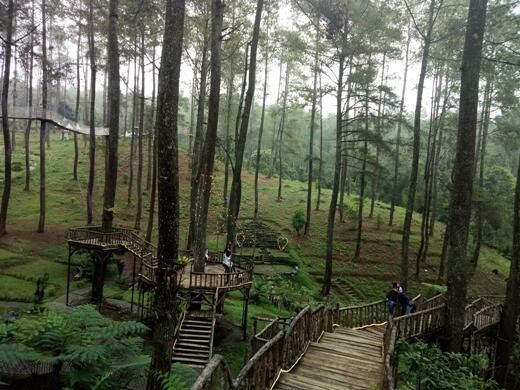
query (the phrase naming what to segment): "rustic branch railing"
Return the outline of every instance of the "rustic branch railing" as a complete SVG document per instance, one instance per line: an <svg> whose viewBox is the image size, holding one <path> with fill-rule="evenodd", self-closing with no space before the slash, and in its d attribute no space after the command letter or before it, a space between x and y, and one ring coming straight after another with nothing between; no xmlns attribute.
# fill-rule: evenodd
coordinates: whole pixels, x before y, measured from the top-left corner
<svg viewBox="0 0 520 390"><path fill-rule="evenodd" d="M502 304L494 304L494 305L486 307L480 310L474 314L473 322L475 327L478 332L489 327L495 325L499 323L501 319L502 309Z"/></svg>
<svg viewBox="0 0 520 390"><path fill-rule="evenodd" d="M339 325L350 328L363 326L386 321L388 318L387 303L386 299L367 304L339 308L338 319Z"/></svg>
<svg viewBox="0 0 520 390"><path fill-rule="evenodd" d="M276 317L269 322L262 330L254 335L251 340L250 354L253 355L265 344L270 340L277 334L282 330L284 330L285 321L282 321L281 317ZM256 322L258 319L254 318L255 321L254 328L256 328Z"/></svg>
<svg viewBox="0 0 520 390"><path fill-rule="evenodd" d="M394 318L393 322L398 329L398 337L405 340L411 338L433 333L444 328L446 319L446 305L442 303L442 305L418 312Z"/></svg>
<svg viewBox="0 0 520 390"><path fill-rule="evenodd" d="M443 294L438 294L433 297L426 300L420 301L417 303L416 301L416 311L421 311L430 309L434 307L437 307L445 303L446 303L446 296Z"/></svg>
<svg viewBox="0 0 520 390"><path fill-rule="evenodd" d="M284 332L280 331L278 334L264 345L251 357L233 382L233 389L258 390L262 390L271 387L277 376L280 369L283 365L284 347Z"/></svg>
<svg viewBox="0 0 520 390"><path fill-rule="evenodd" d="M384 336L383 351L384 372L383 385L383 390L394 390L395 386L396 368L397 370L395 349L398 336L398 328L391 320L388 325Z"/></svg>
<svg viewBox="0 0 520 390"><path fill-rule="evenodd" d="M230 390L234 388L230 373L229 368L223 356L216 354L211 359L193 385L191 390Z"/></svg>
<svg viewBox="0 0 520 390"><path fill-rule="evenodd" d="M252 280L252 272L247 270L240 270L230 273L221 274L190 272L190 289L211 289L219 287L220 288L233 288L250 283Z"/></svg>

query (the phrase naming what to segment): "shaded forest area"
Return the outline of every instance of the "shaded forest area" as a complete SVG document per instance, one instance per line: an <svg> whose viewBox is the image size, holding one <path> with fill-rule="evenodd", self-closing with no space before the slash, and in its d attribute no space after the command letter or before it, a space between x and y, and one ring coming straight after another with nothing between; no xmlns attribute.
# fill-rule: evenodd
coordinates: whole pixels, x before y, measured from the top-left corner
<svg viewBox="0 0 520 390"><path fill-rule="evenodd" d="M184 268L183 250L189 250L193 272L206 271L206 249L238 251L240 223L246 218L267 219L290 236L294 259L305 276L293 282L305 284L309 296L297 303L337 303L337 279L352 277L367 264L380 262L381 277L370 274L370 281L398 281L407 290L424 288L424 283L446 293L446 350L462 352L466 303L483 270L496 266L486 254L505 257L509 269L492 269L507 281L496 356L496 383L508 389L518 388L518 326L520 311L520 172L518 4L511 0L426 1L296 0L286 4L275 0L240 1L130 0L2 0L0 14L3 154L0 218L0 250L12 250L9 235L22 239L36 232L49 235L49 228L63 232L72 227L50 205L55 205L56 184L80 200L64 213L75 223L96 226L107 236L123 221L158 249L154 261L153 324L147 329L132 321L117 337L148 332L150 357L143 357L140 343L129 346L139 367L149 365L146 388L157 389L168 383L177 324L185 313L179 276ZM101 303L107 264L93 259L91 303ZM399 247L383 255L371 247L371 240ZM69 173L58 182L49 176L58 170ZM363 297L385 294L380 284ZM102 317L79 308L78 312L104 323ZM50 120L51 112L69 125ZM4 345L15 341L0 333ZM350 279L347 291L357 284ZM252 289L264 282L257 278Z"/></svg>

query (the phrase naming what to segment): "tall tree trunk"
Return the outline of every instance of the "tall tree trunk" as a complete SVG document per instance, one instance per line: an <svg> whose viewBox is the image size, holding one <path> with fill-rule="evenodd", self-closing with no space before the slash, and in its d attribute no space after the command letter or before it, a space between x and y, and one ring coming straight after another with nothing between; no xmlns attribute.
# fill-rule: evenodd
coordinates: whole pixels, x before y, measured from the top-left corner
<svg viewBox="0 0 520 390"><path fill-rule="evenodd" d="M120 79L119 58L118 35L118 0L109 0L108 36L107 37L107 65L108 83L107 96L108 104L107 121L109 132L107 139L107 165L105 170L105 174L102 221L102 227L104 232L112 231L113 213L117 183L118 163L119 118L120 106Z"/></svg>
<svg viewBox="0 0 520 390"><path fill-rule="evenodd" d="M265 53L264 76L263 95L262 102L262 106L260 124L259 132L256 155L256 161L254 183L254 218L256 219L258 215L259 203L258 186L258 182L261 159L261 153L262 139L264 127L265 113L266 102L267 92L268 68L269 52L269 26L267 26L266 29ZM227 158L226 160L226 168L227 166ZM228 188L225 188L226 193Z"/></svg>
<svg viewBox="0 0 520 390"><path fill-rule="evenodd" d="M46 122L42 120L40 128L40 191L39 195L40 207L39 220L37 232L43 233L45 228L46 206L46 155L45 145L46 127ZM42 20L41 47L42 52L41 57L42 81L41 91L42 101L41 105L43 111L47 110L48 103L47 99L48 89L48 75L47 52L47 25L46 0L41 0L41 16Z"/></svg>
<svg viewBox="0 0 520 390"><path fill-rule="evenodd" d="M484 183L485 161L490 116L491 100L492 92L491 81L488 79L486 83L486 91L485 96L486 96L483 107L484 117L483 116L482 134L479 157L480 157L479 175L478 186L480 192L482 195ZM481 245L483 237L483 223L484 205L482 199L480 199L477 206L476 219L476 234L475 247L472 259L472 263L473 269L477 267L480 254Z"/></svg>
<svg viewBox="0 0 520 390"><path fill-rule="evenodd" d="M380 145L378 141L376 144L376 151L375 170L374 174L372 178L371 187L371 202L370 207L369 218L373 218L374 210L378 191L378 187L380 178L380 169L379 165L380 153ZM380 86L378 101L377 128L377 132L378 136L382 137L382 111L384 114L383 93L383 86L385 78L386 55L388 54L384 50L383 55L382 68Z"/></svg>
<svg viewBox="0 0 520 390"><path fill-rule="evenodd" d="M434 74L432 92L430 115L430 121L427 144L427 152L424 171L424 201L421 222L421 239L419 249L416 258L416 268L415 277L419 278L421 263L426 262L427 252L426 242L429 237L428 232L430 213L432 190L432 181L433 169L439 117L438 116L439 112L440 92L442 84L442 75L439 74L439 70L436 70Z"/></svg>
<svg viewBox="0 0 520 390"><path fill-rule="evenodd" d="M282 115L280 123L279 131L278 148L278 191L277 200L279 203L282 199L282 187L283 167L282 160L283 140L283 136L284 132L287 113L287 101L289 89L290 65L287 61L286 67L285 82L283 103L282 110Z"/></svg>
<svg viewBox="0 0 520 390"><path fill-rule="evenodd" d="M208 120L206 136L204 142L198 172L200 172L199 177L197 196L198 196L194 234L194 272L204 272L205 260L204 254L206 247L206 237L210 195L213 182L213 173L218 126L220 97L221 69L221 38L224 9L224 3L220 0L212 0L211 5L211 50L210 71L211 75L210 88L210 93L208 105Z"/></svg>
<svg viewBox="0 0 520 390"><path fill-rule="evenodd" d="M194 233L196 217L198 180L199 180L198 173L198 161L201 156L204 137L204 133L203 128L206 90L208 71L208 47L209 43L208 30L209 16L205 23L203 44L199 85L199 95L197 101L197 114L194 144L194 148L191 160L191 177L190 200L190 220L188 236L187 248L192 250L192 245L194 238Z"/></svg>
<svg viewBox="0 0 520 390"><path fill-rule="evenodd" d="M140 108L138 131L138 167L136 188L137 204L136 216L134 228L140 231L140 227L142 212L142 189L143 167L143 148L144 126L144 103L145 99L144 92L145 84L144 61L145 54L144 41L145 43L144 34L144 26L142 26L141 37L140 59L141 75Z"/></svg>
<svg viewBox="0 0 520 390"><path fill-rule="evenodd" d="M131 127L132 125L131 134L130 152L129 167L129 179L128 184L127 205L130 206L131 204L133 184L134 170L134 164L133 162L135 153L135 128L137 120L137 107L138 85L138 78L137 55L137 35L135 35L134 48L134 76L133 101L132 116Z"/></svg>
<svg viewBox="0 0 520 390"><path fill-rule="evenodd" d="M156 133L161 141L158 145L158 197L159 213L158 270L156 274L156 286L154 300L155 321L152 340L153 352L146 390L158 390L162 388L161 381L157 374L170 372L174 334L180 312L177 296L179 282L176 278L179 237L179 178L178 155L178 112L180 75L185 8L185 0L167 0L164 36L163 42L171 42L162 48L158 87Z"/></svg>
<svg viewBox="0 0 520 390"><path fill-rule="evenodd" d="M83 112L84 121L85 125L90 123L89 116L89 103L88 82L88 68L89 68L88 64L89 58L88 51L87 49L86 60L85 65L83 69L84 77L84 100L83 98L84 103ZM86 140L87 138L85 134L83 137L84 143L84 147L86 147Z"/></svg>
<svg viewBox="0 0 520 390"><path fill-rule="evenodd" d="M276 161L278 148L276 142L279 137L276 124L277 124L276 115L273 122L273 133L271 151L271 159L270 168L267 177L271 178L273 174ZM277 95L276 106L278 106L280 101L281 96L281 89L283 72L282 71L283 67L283 63L281 60L279 63L279 71L278 88Z"/></svg>
<svg viewBox="0 0 520 390"><path fill-rule="evenodd" d="M227 228L227 241L234 249L236 222L240 211L241 191L241 178L244 150L247 134L250 112L255 88L256 76L256 64L257 50L260 31L260 24L264 0L257 0L256 12L250 49L249 81L242 116L238 138L236 142L235 153L235 164L233 174L228 211Z"/></svg>
<svg viewBox="0 0 520 390"><path fill-rule="evenodd" d="M2 127L4 143L4 184L0 212L0 236L5 235L6 231L7 216L11 190L12 160L11 140L9 131L8 108L9 81L13 35L13 22L15 15L15 9L14 0L8 0L6 35L4 57L4 64L3 83L1 99L2 121Z"/></svg>
<svg viewBox="0 0 520 390"><path fill-rule="evenodd" d="M365 106L365 116L364 120L365 130L364 138L363 155L360 182L360 189L358 211L358 223L356 245L355 253L354 258L357 259L360 257L361 244L362 240L363 224L363 216L364 198L365 192L366 172L366 168L368 153L368 144L367 139L369 131L369 86L367 83L366 87Z"/></svg>
<svg viewBox="0 0 520 390"><path fill-rule="evenodd" d="M350 81L350 77L352 73L352 61L353 57L350 55L349 62L350 64L349 69L349 73L347 79L348 80L347 85L347 95L346 100L342 141L342 146L341 148L342 152L340 176L339 193L339 217L340 223L345 223L345 217L344 213L345 209L345 193L347 181L348 165L347 141L348 135L348 128L350 105L350 100L352 92L352 84Z"/></svg>
<svg viewBox="0 0 520 390"><path fill-rule="evenodd" d="M102 100L103 108L103 115L102 119L103 127L107 127L107 71L103 72L103 102Z"/></svg>
<svg viewBox="0 0 520 390"><path fill-rule="evenodd" d="M438 283L441 284L443 283L445 275L446 262L448 254L449 234L449 224L446 224L446 225L443 237L443 242L440 260L439 270L438 277Z"/></svg>
<svg viewBox="0 0 520 390"><path fill-rule="evenodd" d="M322 103L323 97L321 79L321 70L319 76L319 84L320 96L319 100L320 108L320 130L319 163L317 183L317 191L316 210L320 210L321 194L322 173L323 161L323 114Z"/></svg>
<svg viewBox="0 0 520 390"><path fill-rule="evenodd" d="M126 85L125 88L125 99L124 126L124 134L125 140L128 135L128 127L127 129L128 123L128 107L129 93L129 89L130 79L129 81L130 73L130 62L129 60L127 67Z"/></svg>
<svg viewBox="0 0 520 390"><path fill-rule="evenodd" d="M152 176L152 165L154 149L153 148L153 130L152 132L153 124L153 120L150 122L152 123L147 125L148 129L148 137L147 144L148 150L147 163L148 161L147 169L147 173L146 190L149 191L151 186ZM155 66L155 44L152 49L152 68L156 67ZM153 79L152 102L152 118L153 116L153 101L155 93L155 82ZM144 92L143 95L144 98Z"/></svg>
<svg viewBox="0 0 520 390"><path fill-rule="evenodd" d="M90 61L91 78L90 93L91 97L90 102L90 123L89 146L89 174L87 186L87 223L92 225L93 219L93 193L95 178L95 149L96 145L95 124L96 77L97 68L95 52L94 29L93 0L89 0L88 34L88 38Z"/></svg>
<svg viewBox="0 0 520 390"><path fill-rule="evenodd" d="M232 74L228 83L226 117L225 140L225 158L224 177L223 200L223 204L224 208L227 208L228 193L229 171L231 161L230 160L230 144L231 146L230 137L231 113L231 107L233 94L234 84L234 74Z"/></svg>
<svg viewBox="0 0 520 390"><path fill-rule="evenodd" d="M394 222L395 207L399 193L398 188L399 167L400 161L400 155L401 133L404 109L404 103L407 85L407 80L409 64L409 56L411 36L411 30L408 26L408 31L406 47L405 62L403 81L403 86L401 96L400 106L397 126L396 147L394 165L394 170L392 190L389 218L389 226L392 226Z"/></svg>
<svg viewBox="0 0 520 390"><path fill-rule="evenodd" d="M516 369L511 363L513 346L518 344L518 324L520 313L520 157L519 159L515 197L513 223L513 247L510 271L507 287L506 298L500 329L500 337L498 340L497 363L498 372L497 379L501 388L512 390L516 388L514 379L509 377L510 372Z"/></svg>
<svg viewBox="0 0 520 390"><path fill-rule="evenodd" d="M435 226L435 221L437 217L437 201L438 193L437 189L438 183L438 168L440 155L440 151L442 146L443 134L443 123L448 107L450 93L449 82L449 76L447 72L444 77L445 81L443 102L441 112L437 119L434 134L432 149L432 160L430 163L430 175L428 192L429 192L427 209L428 213L426 217L424 235L425 243L422 258L420 259L421 263L424 263L429 249L430 237L433 237Z"/></svg>
<svg viewBox="0 0 520 390"><path fill-rule="evenodd" d="M17 101L17 81L18 77L17 64L17 52L18 51L14 50L14 60L13 58L14 66L14 75L12 97L12 102L13 110L15 109ZM13 153L16 149L16 119L13 119L11 126L11 149ZM14 15L13 26L13 39L15 39L16 31L16 15Z"/></svg>
<svg viewBox="0 0 520 390"><path fill-rule="evenodd" d="M79 116L80 100L81 92L80 67L80 63L81 33L81 24L79 20L77 25L78 29L78 36L76 58L76 92L75 115L75 120L77 124L79 121ZM78 146L77 133L74 132L74 151L73 174L73 178L76 182L78 180L78 176L77 172L78 168L79 153Z"/></svg>
<svg viewBox="0 0 520 390"><path fill-rule="evenodd" d="M190 127L189 125L190 130L188 144L188 155L192 157L193 149L194 128L195 126L195 97L196 83L197 65L196 61L193 67L193 74L190 97Z"/></svg>
<svg viewBox="0 0 520 390"><path fill-rule="evenodd" d="M324 283L322 289L322 295L327 296L330 292L332 280L332 262L333 248L334 232L335 216L337 205L339 186L339 180L341 165L341 152L342 130L342 104L343 82L345 56L341 49L338 51L339 57L339 67L337 87L336 106L336 145L335 150L336 154L335 159L335 166L332 193L329 208L327 228L327 236L325 269L324 278Z"/></svg>
<svg viewBox="0 0 520 390"><path fill-rule="evenodd" d="M146 241L151 242L154 221L155 207L156 196L157 178L157 135L155 131L155 117L156 113L155 108L156 91L155 52L155 45L153 49L152 66L152 89L151 112L151 118L152 116L150 131L153 131L153 136L152 167L152 178L150 200L149 216L148 220L146 236Z"/></svg>
<svg viewBox="0 0 520 390"><path fill-rule="evenodd" d="M435 231L435 223L437 218L438 200L438 167L440 159L440 152L442 148L443 143L444 131L443 126L439 122L439 134L437 143L435 160L433 170L433 186L432 203L432 207L429 230L429 236L433 238ZM443 115L445 114L449 100L450 93L451 89L450 82L449 84L450 79L448 74L446 74L445 81L444 94Z"/></svg>
<svg viewBox="0 0 520 390"><path fill-rule="evenodd" d="M451 351L458 352L462 347L467 287L467 262L466 253L471 213L473 182L472 178L474 170L475 144L478 103L478 89L483 37L485 28L487 5L487 0L470 0L461 71L461 82L457 145L454 169L454 175L449 224L449 233L447 295L447 322L450 339L449 347Z"/></svg>
<svg viewBox="0 0 520 390"><path fill-rule="evenodd" d="M401 252L400 280L406 290L408 282L408 271L409 243L411 232L411 228L414 209L419 165L421 126L421 114L424 85L431 43L431 39L434 21L435 6L436 0L431 0L429 8L428 30L424 42L421 67L418 85L415 112L414 116L413 139L413 146L412 163L406 211L403 227L402 245Z"/></svg>
<svg viewBox="0 0 520 390"><path fill-rule="evenodd" d="M25 161L25 184L24 191L29 192L30 190L30 182L31 178L30 165L30 135L32 123L32 119L28 119L26 126L24 137ZM34 32L31 32L30 45L29 63L29 67L28 96L28 108L29 112L32 112L33 100L33 87L34 55ZM31 29L34 30L35 23L34 20L34 15L35 11L34 6L34 0L31 0Z"/></svg>
<svg viewBox="0 0 520 390"><path fill-rule="evenodd" d="M307 198L306 219L304 231L305 236L309 234L312 212L312 193L313 177L314 143L315 121L316 114L317 96L318 69L319 65L319 41L320 37L318 27L316 30L315 49L314 68L313 72L314 74L312 99L311 112L310 134L309 139L309 156L307 192Z"/></svg>

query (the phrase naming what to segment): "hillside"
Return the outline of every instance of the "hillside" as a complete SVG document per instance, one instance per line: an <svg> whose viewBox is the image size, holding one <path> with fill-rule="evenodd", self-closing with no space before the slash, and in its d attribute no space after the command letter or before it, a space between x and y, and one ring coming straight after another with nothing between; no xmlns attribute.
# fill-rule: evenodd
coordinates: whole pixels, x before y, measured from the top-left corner
<svg viewBox="0 0 520 390"><path fill-rule="evenodd" d="M50 292L57 296L63 293L65 272L62 262L66 261L67 250L65 235L68 228L83 225L85 220L85 196L87 161L87 149L82 148L79 167L80 179L77 183L72 180L73 139L61 141L56 135L48 152L47 183L47 228L44 234L35 233L38 216L38 160L36 136L31 143L33 165L31 193L23 192L23 149L18 147L15 152L14 164L15 168L14 189L9 217L9 235L2 238L0 253L1 270L0 297L7 300L31 296L34 290L34 280L44 272L50 273ZM400 225L387 226L388 206L378 203L373 220L365 219L361 259L354 261L352 256L354 248L356 229L353 219L344 224L338 223L335 234L333 277L337 286L334 290L333 299L345 304L355 301L372 300L384 295L390 281L399 279ZM309 238L298 236L290 229L292 215L296 210L305 208L306 184L301 182L285 181L283 185L283 201L276 202L277 178L268 179L261 177L260 182L260 217L282 230L290 240L290 251L293 257L301 261L299 283L304 283L310 294L317 298L324 266L326 219L330 191L324 190L321 210L314 211ZM484 248L479 266L471 280L470 295L504 293L508 262L494 250ZM116 223L130 226L134 225L135 187L131 207L126 206L129 155L126 140L121 147L116 213ZM431 294L437 277L441 245L441 224L437 224L438 229L431 243L427 263L422 267L420 280L413 280L410 288L413 292ZM209 228L211 232L210 245L217 246L216 219L222 212L223 168L217 164L216 180L212 195ZM188 176L188 157L184 152L181 156L181 247L185 242L188 217L189 181ZM252 216L253 196L253 175L247 171L244 176L241 217L248 218ZM104 149L100 145L97 160L96 194L102 193L102 156ZM410 266L410 274L414 274L414 255L419 238L417 234L419 215L415 215ZM144 219L141 226L146 226L148 193L144 191ZM95 209L99 217L101 207L101 196L94 196L97 201ZM354 208L357 202L356 197L352 195L348 200L349 207ZM403 209L398 208L396 221L402 220ZM220 235L218 241L221 248L224 244L224 236ZM145 163L144 184L147 171ZM68 172L63 167L71 167Z"/></svg>

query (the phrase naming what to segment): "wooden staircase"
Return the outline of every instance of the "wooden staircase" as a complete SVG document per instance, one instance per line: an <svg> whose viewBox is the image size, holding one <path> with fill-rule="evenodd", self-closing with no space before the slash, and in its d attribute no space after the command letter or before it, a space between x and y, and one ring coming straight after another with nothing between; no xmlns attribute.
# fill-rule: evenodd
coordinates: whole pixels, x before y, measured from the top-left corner
<svg viewBox="0 0 520 390"><path fill-rule="evenodd" d="M324 333L319 342L311 342L304 356L291 371L282 373L274 388L280 390L367 390L381 387L383 380L384 369L383 358L383 340L386 326L380 327L369 327L362 329L355 329L339 328L333 333Z"/></svg>
<svg viewBox="0 0 520 390"><path fill-rule="evenodd" d="M178 332L177 337L174 343L173 350L172 363L177 362L200 368L205 366L211 357L212 353L212 347L215 321L213 317L187 313L182 322Z"/></svg>

